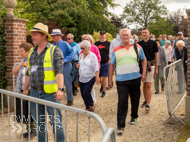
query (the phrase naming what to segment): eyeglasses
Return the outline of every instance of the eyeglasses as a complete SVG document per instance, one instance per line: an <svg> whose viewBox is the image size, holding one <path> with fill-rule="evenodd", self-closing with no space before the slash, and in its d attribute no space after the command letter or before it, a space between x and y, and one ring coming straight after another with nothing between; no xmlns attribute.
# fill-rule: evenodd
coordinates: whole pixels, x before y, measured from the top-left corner
<svg viewBox="0 0 190 142"><path fill-rule="evenodd" d="M66 40L70 40L72 38L66 38Z"/></svg>
<svg viewBox="0 0 190 142"><path fill-rule="evenodd" d="M85 48L80 48L81 50L85 50Z"/></svg>
<svg viewBox="0 0 190 142"><path fill-rule="evenodd" d="M88 39L83 39L86 40L88 41Z"/></svg>

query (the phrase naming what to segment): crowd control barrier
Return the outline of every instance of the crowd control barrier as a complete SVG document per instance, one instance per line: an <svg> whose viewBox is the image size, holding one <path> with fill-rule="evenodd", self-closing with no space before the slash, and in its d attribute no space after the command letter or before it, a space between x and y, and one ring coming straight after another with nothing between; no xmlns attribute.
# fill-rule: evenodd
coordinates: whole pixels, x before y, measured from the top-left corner
<svg viewBox="0 0 190 142"><path fill-rule="evenodd" d="M177 119L183 124L186 124L180 118L175 115L175 112L180 105L184 98L185 98L186 94L186 85L184 73L183 63L181 59L169 65L164 68L165 88L166 97L167 101L168 111L169 117L165 120L163 124L164 124L173 116Z"/></svg>
<svg viewBox="0 0 190 142"><path fill-rule="evenodd" d="M24 130L24 126L23 121L20 122L22 123L18 123L15 119L16 113L16 98L19 98L21 101L21 109L23 105L23 101L26 100L28 101L28 110L30 113L30 102L35 102L36 104L36 114L38 114L38 103L45 106L45 110L47 110L47 107L51 107L54 108L54 115L56 113L56 109L61 109L62 111L62 115L64 111L64 117L62 117L62 120L64 128L65 142L75 141L77 142L81 142L80 137L81 133L79 134L80 130L79 126L85 119L86 118L87 119L87 123L82 126L82 127L86 126L88 132L83 134L86 135L87 140L82 140L90 142L92 134L90 134L91 130L91 121L96 121L96 122L99 126L102 132L102 138L98 141L105 142L116 142L115 132L113 128L107 128L106 125L100 116L92 112L60 104L40 99L24 95L9 91L1 89L0 88L1 100L1 115L0 132L1 138L0 136L0 141L5 142L10 141L8 142L19 141L26 141L26 140L23 136ZM45 137L48 133L48 137L46 137L46 141L56 141L57 139L56 134L54 138L53 135L49 134L49 130L48 127L52 128L48 122L48 116L47 111L45 111L45 128L47 128L45 132ZM74 113L74 115L72 115L72 123L75 123L75 130L69 131L67 126L69 122L67 122L68 117L72 114L66 115L70 112ZM9 101L10 97L14 97L14 112L10 112L10 106ZM8 109L7 107L8 112L4 114L4 97L6 97L7 103ZM34 138L36 139L30 139L30 132L29 134L28 141L37 141L41 142L38 139L38 134L37 132L37 137ZM21 120L25 119L23 117L23 109L22 109L21 110ZM31 120L30 116L27 123L30 124ZM37 120L39 120L36 118L35 122L38 124ZM74 138L70 138L71 135ZM54 124L57 122L53 122ZM68 133L71 132L71 134ZM38 115L36 116L39 117ZM79 119L80 116L80 121ZM51 138L49 137L52 136Z"/></svg>
<svg viewBox="0 0 190 142"><path fill-rule="evenodd" d="M15 92L16 88L15 87L15 76L13 75L13 92L1 89L0 88L1 102L1 114L0 119L1 117L0 126L0 141L4 142L21 141L26 141L26 138L23 137L23 134L26 130L26 125L23 123L25 119L23 113L23 105L24 107L23 101L28 101L28 112L30 112L30 102L36 102L36 114L38 114L38 104L45 105L45 129L46 127L45 136L45 141L57 141L57 137L52 134L53 133L49 134L49 132L52 128L49 122L47 111L47 107L51 107L54 108L54 113L56 116L56 109L60 109L62 113L62 121L64 129L65 142L75 142L73 141L80 142L89 142L93 140L94 132L91 128L96 127L95 132L101 131L103 135L97 136L100 138L94 141L107 142L116 142L115 130L112 128L107 128L106 125L100 116L92 112L56 103L36 98L16 93ZM18 123L16 119L17 119L16 112L17 108L16 104L17 100L15 99L20 99L21 108L21 123ZM30 132L27 141L34 141L34 142L38 141L38 132L36 138L30 138ZM10 111L10 98L13 99L13 104L11 104L14 108L13 107L14 112ZM36 115L36 119L35 121L38 125L37 119L41 116ZM29 125L31 121L31 116L27 120ZM18 65L18 63L13 66L13 68ZM7 107L7 109L4 109L5 104ZM55 128L55 134L56 132L56 126ZM81 139L81 135L85 135L82 137ZM7 111L5 114L5 110ZM54 124L57 122L53 122Z"/></svg>

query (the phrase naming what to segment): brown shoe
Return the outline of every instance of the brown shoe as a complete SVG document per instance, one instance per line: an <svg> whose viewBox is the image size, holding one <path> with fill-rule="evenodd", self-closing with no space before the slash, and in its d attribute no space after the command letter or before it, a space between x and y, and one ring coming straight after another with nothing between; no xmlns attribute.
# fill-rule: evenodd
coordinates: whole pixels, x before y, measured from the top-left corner
<svg viewBox="0 0 190 142"><path fill-rule="evenodd" d="M95 106L90 106L90 110L88 111L94 112L95 108Z"/></svg>
<svg viewBox="0 0 190 142"><path fill-rule="evenodd" d="M72 106L73 105L73 101L67 101L67 105L66 103L67 106Z"/></svg>

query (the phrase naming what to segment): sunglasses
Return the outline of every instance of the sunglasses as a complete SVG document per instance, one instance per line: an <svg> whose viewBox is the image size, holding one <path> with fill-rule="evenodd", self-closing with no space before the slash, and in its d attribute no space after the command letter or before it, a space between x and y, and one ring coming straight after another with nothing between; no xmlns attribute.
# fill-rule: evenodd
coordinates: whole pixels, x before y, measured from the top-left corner
<svg viewBox="0 0 190 142"><path fill-rule="evenodd" d="M80 48L81 50L85 50L85 48Z"/></svg>
<svg viewBox="0 0 190 142"><path fill-rule="evenodd" d="M66 40L70 40L72 38L66 38Z"/></svg>
<svg viewBox="0 0 190 142"><path fill-rule="evenodd" d="M83 39L86 40L88 41L88 39Z"/></svg>

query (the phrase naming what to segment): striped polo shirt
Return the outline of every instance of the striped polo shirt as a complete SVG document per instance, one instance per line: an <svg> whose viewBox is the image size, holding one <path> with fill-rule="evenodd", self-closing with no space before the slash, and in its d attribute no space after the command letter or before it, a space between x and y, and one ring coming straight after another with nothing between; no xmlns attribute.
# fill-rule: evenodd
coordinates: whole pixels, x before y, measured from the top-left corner
<svg viewBox="0 0 190 142"><path fill-rule="evenodd" d="M137 55L134 49L133 44L129 45L131 46L125 47L124 47L120 45L114 48L111 60L111 64L116 64L116 80L119 81L126 81L136 79L142 76L141 75L139 72L140 68L139 69L139 65L137 61ZM137 48L140 58L140 60L142 60L146 58L144 54L144 52L141 46L137 44Z"/></svg>

